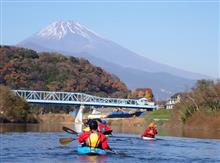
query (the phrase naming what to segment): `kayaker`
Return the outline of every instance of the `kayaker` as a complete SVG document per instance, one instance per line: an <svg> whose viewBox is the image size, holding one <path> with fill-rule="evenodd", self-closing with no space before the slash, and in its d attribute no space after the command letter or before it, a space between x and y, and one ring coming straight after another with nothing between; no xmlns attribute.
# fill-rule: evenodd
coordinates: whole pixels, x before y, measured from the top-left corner
<svg viewBox="0 0 220 163"><path fill-rule="evenodd" d="M106 120L102 120L102 121L98 123L98 131L103 132L101 133L106 133L107 131L107 134L110 130L111 132L111 129L109 125L108 127Z"/></svg>
<svg viewBox="0 0 220 163"><path fill-rule="evenodd" d="M111 149L108 144L107 141L107 137L96 129L98 129L98 123L96 121L92 120L93 121L90 121L89 125L90 131L83 132L80 136L79 134L78 140L80 144L81 143L83 146L87 146L92 148L96 148L107 149L111 150Z"/></svg>
<svg viewBox="0 0 220 163"><path fill-rule="evenodd" d="M90 122L94 120L94 121L97 121L98 125L99 126L99 123L101 123L102 121L101 119L88 119L84 124L85 125L85 128L83 129L83 132L90 131L89 124ZM98 127L99 128L99 127Z"/></svg>
<svg viewBox="0 0 220 163"><path fill-rule="evenodd" d="M141 136L143 137L147 137L154 138L155 136L158 132L156 128L156 126L152 121L152 124L151 122L146 130L145 130L143 135Z"/></svg>

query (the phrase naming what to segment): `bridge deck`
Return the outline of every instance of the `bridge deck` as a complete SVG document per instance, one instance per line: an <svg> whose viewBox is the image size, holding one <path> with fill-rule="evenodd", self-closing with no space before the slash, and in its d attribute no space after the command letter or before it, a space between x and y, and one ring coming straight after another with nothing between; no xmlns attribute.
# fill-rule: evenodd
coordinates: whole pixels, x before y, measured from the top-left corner
<svg viewBox="0 0 220 163"><path fill-rule="evenodd" d="M63 92L42 91L21 90L13 90L16 94L17 95L25 99L28 103L49 104L57 104L78 105L93 106L114 107L122 107L129 108L144 109L151 110L156 108L156 104L155 106L152 102L146 102L144 103L139 100L133 99L129 99L111 98L107 98L94 96L83 93Z"/></svg>

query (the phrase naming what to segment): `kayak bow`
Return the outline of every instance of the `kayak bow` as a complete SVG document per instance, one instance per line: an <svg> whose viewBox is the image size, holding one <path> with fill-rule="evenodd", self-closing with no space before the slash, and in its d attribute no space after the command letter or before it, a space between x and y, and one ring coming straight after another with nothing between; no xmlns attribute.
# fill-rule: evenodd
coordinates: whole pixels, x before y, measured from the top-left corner
<svg viewBox="0 0 220 163"><path fill-rule="evenodd" d="M146 137L143 136L142 139L145 140L156 140L156 138Z"/></svg>

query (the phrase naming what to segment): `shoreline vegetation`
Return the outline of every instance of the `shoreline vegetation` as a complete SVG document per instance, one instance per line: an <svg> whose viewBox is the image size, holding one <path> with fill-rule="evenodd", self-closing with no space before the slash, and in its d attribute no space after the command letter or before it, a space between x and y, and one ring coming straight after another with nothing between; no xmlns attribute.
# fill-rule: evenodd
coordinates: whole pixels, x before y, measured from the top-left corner
<svg viewBox="0 0 220 163"><path fill-rule="evenodd" d="M109 119L108 121L110 125L123 124L127 124L128 126L132 126L147 127L147 123L148 124L153 121L157 124L158 127L178 129L203 130L215 130L220 131L220 109L220 83L211 81L202 80L197 82L197 85L193 88L191 92L182 93L182 98L181 102L177 104L172 110L164 109L157 110L152 112L146 112L143 116L139 117L135 117L126 119ZM30 107L24 100L16 96L12 93L8 87L0 85L0 123L69 123L74 122L74 117L66 112L60 113L52 112L41 114L38 112L34 114L33 110L39 110L39 108ZM32 108L32 112L30 111Z"/></svg>

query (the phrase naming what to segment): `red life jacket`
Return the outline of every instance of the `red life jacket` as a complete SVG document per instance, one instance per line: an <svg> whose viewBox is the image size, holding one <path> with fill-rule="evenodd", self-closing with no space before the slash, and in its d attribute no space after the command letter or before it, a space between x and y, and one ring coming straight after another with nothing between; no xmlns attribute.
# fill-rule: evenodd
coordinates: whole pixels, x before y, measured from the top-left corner
<svg viewBox="0 0 220 163"><path fill-rule="evenodd" d="M100 133L105 133L106 131L110 131L111 129L109 126L101 123L98 125L98 131L102 132Z"/></svg>
<svg viewBox="0 0 220 163"><path fill-rule="evenodd" d="M157 130L153 128L147 128L142 136L154 138L157 133Z"/></svg>

